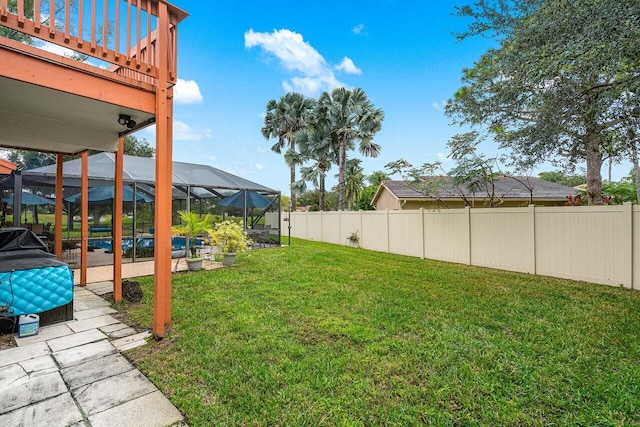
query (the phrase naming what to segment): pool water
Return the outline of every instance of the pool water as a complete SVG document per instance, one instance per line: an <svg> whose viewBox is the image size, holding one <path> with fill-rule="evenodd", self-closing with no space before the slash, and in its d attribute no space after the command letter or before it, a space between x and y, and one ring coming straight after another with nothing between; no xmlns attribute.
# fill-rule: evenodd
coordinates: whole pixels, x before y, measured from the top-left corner
<svg viewBox="0 0 640 427"><path fill-rule="evenodd" d="M112 239L96 239L89 242L90 246L96 247L108 250L112 250ZM145 237L143 238L137 238L136 242L137 248L148 248L154 246L154 237ZM172 250L181 250L185 248L186 237L172 237ZM133 245L133 238L129 237L122 238L122 250L130 249ZM196 245L203 245L203 240L198 238L196 241Z"/></svg>

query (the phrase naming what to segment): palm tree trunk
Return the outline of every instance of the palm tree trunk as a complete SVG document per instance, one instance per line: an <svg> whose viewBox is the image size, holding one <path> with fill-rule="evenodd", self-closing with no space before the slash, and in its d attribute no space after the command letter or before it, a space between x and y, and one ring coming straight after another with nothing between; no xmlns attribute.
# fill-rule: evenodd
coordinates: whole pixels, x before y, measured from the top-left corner
<svg viewBox="0 0 640 427"><path fill-rule="evenodd" d="M291 164L290 169L290 195L291 207L291 211L295 212L296 210L296 195L294 190L293 192L293 185L295 182L296 170L296 166Z"/></svg>
<svg viewBox="0 0 640 427"><path fill-rule="evenodd" d="M324 175L321 174L319 180L319 207L320 211L324 211L326 210L325 201L325 180Z"/></svg>
<svg viewBox="0 0 640 427"><path fill-rule="evenodd" d="M344 211L346 207L345 203L346 165L346 141L340 141L339 156L339 183L338 206L338 210Z"/></svg>

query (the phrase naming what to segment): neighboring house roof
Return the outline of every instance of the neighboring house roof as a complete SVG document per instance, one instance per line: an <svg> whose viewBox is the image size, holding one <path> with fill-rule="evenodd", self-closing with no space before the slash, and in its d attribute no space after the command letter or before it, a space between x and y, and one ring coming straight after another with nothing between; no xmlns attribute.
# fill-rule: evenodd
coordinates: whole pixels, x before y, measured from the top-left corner
<svg viewBox="0 0 640 427"><path fill-rule="evenodd" d="M528 187L533 188L533 200L566 200L567 196L578 194L577 190L571 187L532 177L515 177L503 176L496 179L494 193L496 198L518 200L530 198L531 192ZM446 176L426 177L437 181L434 185L434 190L437 190L437 195L427 195L410 187L406 181L386 181L381 184L373 198L371 205L375 205L380 195L385 189L400 201L410 200L414 201L442 199L447 200L461 200L463 195L468 198L486 198L486 192L476 190L475 194L464 185L459 187L454 186L452 177Z"/></svg>

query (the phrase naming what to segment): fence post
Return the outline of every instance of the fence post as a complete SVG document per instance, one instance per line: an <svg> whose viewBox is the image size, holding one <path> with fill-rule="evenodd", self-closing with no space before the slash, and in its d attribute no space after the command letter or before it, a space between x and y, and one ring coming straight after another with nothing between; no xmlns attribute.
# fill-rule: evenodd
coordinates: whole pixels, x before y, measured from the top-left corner
<svg viewBox="0 0 640 427"><path fill-rule="evenodd" d="M537 255L536 234L536 210L534 204L529 204L528 207L529 223L530 229L529 229L532 248L532 255L531 264L529 269L529 273L536 274Z"/></svg>
<svg viewBox="0 0 640 427"><path fill-rule="evenodd" d="M467 231L466 236L467 234L467 264L472 266L472 244L471 246L472 241L471 218L471 209L469 206L465 206L466 223Z"/></svg>
<svg viewBox="0 0 640 427"><path fill-rule="evenodd" d="M359 210L359 220L360 240L360 246L363 247L364 238L363 227L363 211L361 210Z"/></svg>
<svg viewBox="0 0 640 427"><path fill-rule="evenodd" d="M630 289L634 289L633 283L634 275L633 266L634 262L633 243L633 202L625 202L622 207L623 213L623 223L621 240L623 247L622 253L626 255L624 261L626 274L623 282L624 286Z"/></svg>
<svg viewBox="0 0 640 427"><path fill-rule="evenodd" d="M424 208L420 208L420 212L421 232L421 259L425 259L425 251L426 253L425 247L426 243L425 234L425 225L424 212Z"/></svg>
<svg viewBox="0 0 640 427"><path fill-rule="evenodd" d="M387 250L388 251L385 252L390 253L390 230L389 213L389 209L385 209L386 217L386 226Z"/></svg>
<svg viewBox="0 0 640 427"><path fill-rule="evenodd" d="M306 220L305 223L305 239L309 239L309 212L305 212L303 213Z"/></svg>

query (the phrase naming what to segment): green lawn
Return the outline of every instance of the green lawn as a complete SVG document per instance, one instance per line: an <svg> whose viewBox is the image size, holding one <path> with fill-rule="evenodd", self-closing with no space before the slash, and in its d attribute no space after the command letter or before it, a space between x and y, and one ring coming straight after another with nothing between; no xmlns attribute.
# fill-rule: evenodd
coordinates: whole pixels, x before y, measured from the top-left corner
<svg viewBox="0 0 640 427"><path fill-rule="evenodd" d="M640 293L619 288L430 261L294 239L292 247L255 251L238 257L236 267L205 272L176 274L173 280L173 325L165 339L128 352L128 356L174 402L192 426L227 425L626 425L640 424ZM145 305L127 306L129 322L148 327L151 323L152 278L144 278Z"/></svg>

